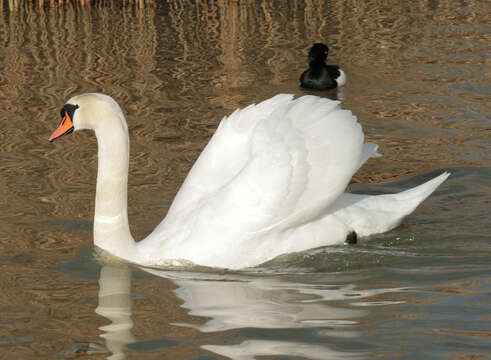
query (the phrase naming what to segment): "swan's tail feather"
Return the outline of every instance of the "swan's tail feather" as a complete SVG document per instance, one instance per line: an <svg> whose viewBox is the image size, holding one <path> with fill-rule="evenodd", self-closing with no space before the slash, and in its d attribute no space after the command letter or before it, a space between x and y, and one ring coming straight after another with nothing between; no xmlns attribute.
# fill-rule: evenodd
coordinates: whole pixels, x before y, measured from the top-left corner
<svg viewBox="0 0 491 360"><path fill-rule="evenodd" d="M411 213L442 183L450 176L449 171L444 173L416 187L397 193L372 196L345 193L338 199L333 207L334 213L342 222L349 225L359 236L366 236L384 232L392 229L399 225L403 218Z"/></svg>
<svg viewBox="0 0 491 360"><path fill-rule="evenodd" d="M390 195L399 201L409 202L415 205L409 212L410 213L423 201L432 193L435 191L438 186L442 183L450 176L450 172L445 172L440 175L420 185L410 189Z"/></svg>
<svg viewBox="0 0 491 360"><path fill-rule="evenodd" d="M440 175L416 187L394 194L382 195L378 197L386 197L392 200L388 202L388 206L393 211L391 211L394 215L392 219L387 219L393 224L390 224L388 229L383 231L389 230L399 225L403 218L410 214L427 198L435 191L437 187L441 184L450 176L450 172L445 172Z"/></svg>

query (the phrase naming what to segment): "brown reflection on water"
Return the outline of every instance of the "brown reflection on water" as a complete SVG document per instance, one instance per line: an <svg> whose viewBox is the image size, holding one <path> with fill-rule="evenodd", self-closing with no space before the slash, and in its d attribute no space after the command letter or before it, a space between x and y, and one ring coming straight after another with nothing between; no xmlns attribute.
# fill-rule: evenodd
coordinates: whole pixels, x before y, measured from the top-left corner
<svg viewBox="0 0 491 360"><path fill-rule="evenodd" d="M30 321L37 335L31 343L13 348L20 354L49 353L60 344L54 341L72 323L74 312L95 322L91 304L79 304L73 293L79 286L86 298L95 298L95 284L88 281L72 283L66 288L55 265L72 257L82 244L92 243L91 223L96 173L96 143L93 134L81 131L50 145L46 139L59 121L58 111L66 100L77 93L98 91L113 95L125 110L131 134L131 158L129 184L129 215L135 237L142 238L160 221L186 174L222 117L235 109L282 92L305 94L298 87L298 77L305 68L308 48L316 41L327 41L331 49L330 62L340 64L349 75L343 106L354 111L367 132L367 139L379 143L384 157L372 160L354 177L355 182L376 182L405 177L439 167L474 165L489 166L489 89L489 61L486 57L487 6L481 1L464 1L457 9L453 1L391 2L372 0L365 2L308 0L279 3L272 1L223 1L151 3L147 2L67 2L51 7L41 2L11 2L16 11L5 1L0 16L0 144L2 176L0 180L0 250L4 275L0 303L5 307L23 304L18 312L7 313L14 321L3 324L2 331L21 336ZM39 336L47 324L54 330ZM86 338L88 334L73 333L72 337ZM40 273L44 282L38 285Z"/></svg>
<svg viewBox="0 0 491 360"><path fill-rule="evenodd" d="M490 131L488 115L491 109L485 95L489 92L489 62L485 56L486 12L483 2L469 1L457 9L454 2L444 1L430 1L411 4L400 2L381 7L377 1L370 1L363 4L344 2L343 7L354 9L351 16L345 16L343 23L339 28L341 39L350 39L344 46L340 54L341 63L348 63L347 74L359 75L360 82L349 82L350 94L357 93L356 99L349 96L345 104L361 117L365 130L376 132L368 137L381 145L381 150L385 157L377 160L375 181L397 177L403 174L411 175L431 164L435 167L443 167L452 164L489 164L489 147ZM362 169L359 175L365 177L365 171L374 169ZM391 175L385 172L395 166Z"/></svg>

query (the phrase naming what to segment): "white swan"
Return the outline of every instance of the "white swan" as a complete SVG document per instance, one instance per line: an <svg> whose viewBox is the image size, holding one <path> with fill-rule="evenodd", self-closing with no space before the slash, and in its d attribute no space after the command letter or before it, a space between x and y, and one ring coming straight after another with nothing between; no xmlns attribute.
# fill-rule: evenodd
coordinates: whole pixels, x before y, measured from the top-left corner
<svg viewBox="0 0 491 360"><path fill-rule="evenodd" d="M110 96L92 93L76 96L70 99L61 110L63 121L51 136L50 141L75 130L94 129L98 142L98 170L94 224L94 242L96 246L126 260L142 265L157 265L177 260L184 260L201 265L236 269L258 265L281 254L334 244L389 230L398 225L403 217L409 214L450 175L445 173L417 187L396 194L373 196L343 193L352 176L367 159L376 153L377 145L363 142L364 136L360 125L350 111L339 109L338 102L313 96L306 96L293 100L293 96L282 94L235 112L222 120L215 133L190 171L163 220L147 238L136 244L130 233L127 214L127 182L129 158L129 140L126 120L119 106Z"/></svg>

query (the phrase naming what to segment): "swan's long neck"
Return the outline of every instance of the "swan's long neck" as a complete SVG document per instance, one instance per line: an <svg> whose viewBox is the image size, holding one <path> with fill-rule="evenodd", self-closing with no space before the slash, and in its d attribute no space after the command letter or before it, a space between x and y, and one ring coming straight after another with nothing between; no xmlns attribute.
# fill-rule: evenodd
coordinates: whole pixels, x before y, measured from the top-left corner
<svg viewBox="0 0 491 360"><path fill-rule="evenodd" d="M98 142L98 169L94 223L94 241L95 245L117 256L132 261L137 255L136 245L131 235L129 228L127 210L127 187L129 156L129 138L125 120L120 121L117 117L112 121L108 121L95 130Z"/></svg>

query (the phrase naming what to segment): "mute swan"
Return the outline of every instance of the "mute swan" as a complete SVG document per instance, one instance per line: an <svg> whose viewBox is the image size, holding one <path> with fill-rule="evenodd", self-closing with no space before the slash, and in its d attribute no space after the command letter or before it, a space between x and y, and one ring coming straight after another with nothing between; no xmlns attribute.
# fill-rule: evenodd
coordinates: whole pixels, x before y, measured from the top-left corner
<svg viewBox="0 0 491 360"><path fill-rule="evenodd" d="M336 65L327 65L327 58L329 51L329 49L327 45L320 43L315 43L309 51L309 69L303 72L300 78L301 87L313 90L323 90L332 89L346 84L346 76L343 70L342 70Z"/></svg>
<svg viewBox="0 0 491 360"><path fill-rule="evenodd" d="M384 232L397 226L403 217L409 214L450 175L445 173L417 187L395 194L372 196L343 193L352 176L365 161L376 153L377 144L363 142L364 136L360 125L350 111L339 109L339 102L313 96L305 96L294 100L292 95L281 94L257 104L236 111L222 120L215 133L193 166L170 207L166 216L148 237L136 244L130 233L127 212L127 184L129 157L129 141L127 124L120 106L108 95L92 93L72 97L61 110L62 122L50 137L52 141L75 130L94 129L98 144L98 172L96 190L94 225L94 245L123 259L145 266L162 265L180 260L206 266L236 269L258 265L279 255L327 245L343 243L344 239Z"/></svg>

